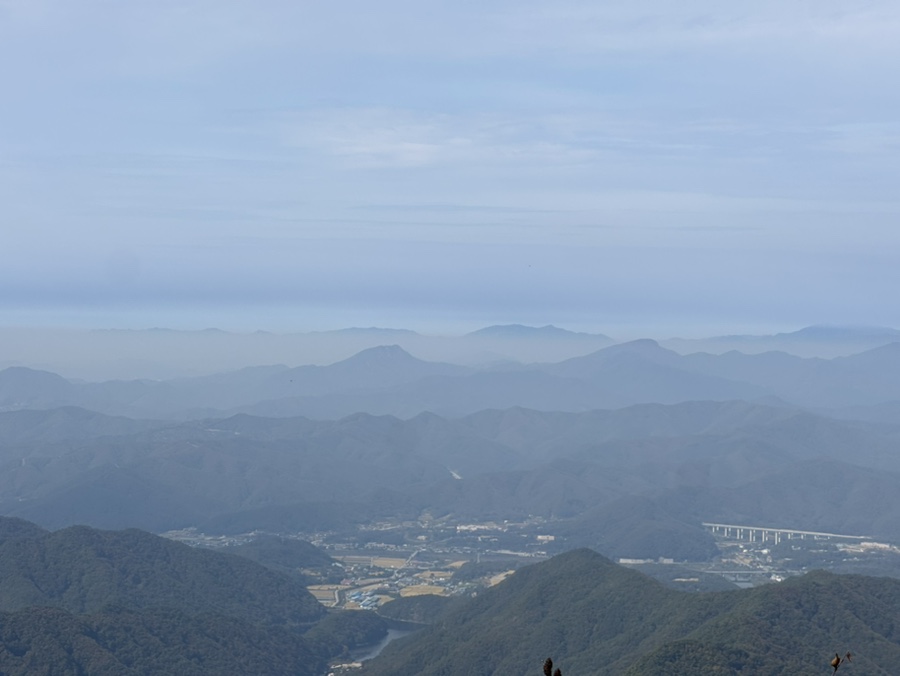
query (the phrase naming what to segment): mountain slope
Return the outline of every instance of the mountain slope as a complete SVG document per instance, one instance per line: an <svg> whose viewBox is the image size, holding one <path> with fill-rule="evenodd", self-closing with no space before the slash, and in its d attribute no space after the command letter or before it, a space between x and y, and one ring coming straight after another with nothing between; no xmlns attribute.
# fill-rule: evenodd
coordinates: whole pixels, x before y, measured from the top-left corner
<svg viewBox="0 0 900 676"><path fill-rule="evenodd" d="M534 673L549 654L566 674L654 676L673 673L708 674L758 673L803 675L823 673L834 650L855 652L854 667L872 674L891 674L900 658L900 637L894 629L900 594L900 580L816 573L780 584L747 590L693 594L670 590L637 572L623 569L590 550L576 550L539 564L522 568L502 583L469 600L460 601L440 615L435 626L391 646L363 669L366 676L462 676L475 673L508 676Z"/></svg>
<svg viewBox="0 0 900 676"><path fill-rule="evenodd" d="M216 615L194 616L172 609L150 609L139 612L119 607L110 607L99 613L77 616L57 608L33 607L10 613L0 612L0 672L6 676L30 676L34 674L109 676L218 676L224 674L256 674L268 676L317 676L323 672L324 662L294 633L282 627L261 627L235 618Z"/></svg>
<svg viewBox="0 0 900 676"><path fill-rule="evenodd" d="M322 676L327 660L381 639L388 631L384 620L374 615L349 611L328 613L305 588L301 576L276 571L234 554L191 547L140 531L100 531L81 526L50 533L24 521L0 517L0 674L179 674L214 676L225 674L264 674L272 676ZM297 570L297 566L331 566L332 559L307 543L268 541L253 551L274 568Z"/></svg>
<svg viewBox="0 0 900 676"><path fill-rule="evenodd" d="M104 531L78 526L38 536L14 538L0 542L0 611L14 611L33 606L53 606L75 613L94 613L110 605L121 605L138 610L155 606L171 607L192 615L208 612L230 615L246 621L287 626L305 626L321 618L325 611L301 584L251 561L232 555L194 548L137 530Z"/></svg>
<svg viewBox="0 0 900 676"><path fill-rule="evenodd" d="M690 402L667 406L655 404L580 413L546 413L527 409L487 410L456 420L425 413L408 420L359 414L335 421L257 418L246 415L145 428L139 422L130 434L124 421L73 410L0 413L0 513L25 518L54 529L81 522L104 528L138 527L157 532L212 522L228 514L229 528L307 531L325 523L346 525L385 514L417 516L424 510L467 518L488 515L497 519L537 516L568 518L630 496L660 499L683 490L693 491L696 497L667 516L693 524L731 514L805 529L813 516L825 530L858 530L860 519L868 519L876 528L865 533L882 538L895 535L900 502L890 499L900 481L900 462L895 451L900 438L895 427L829 419L794 409L737 402ZM71 439L61 441L57 421L76 415ZM29 418L29 426L2 423L12 417ZM611 535L593 532L600 540L582 541L593 546ZM844 464L827 471L817 471L833 461ZM814 515L803 504L823 507Z"/></svg>

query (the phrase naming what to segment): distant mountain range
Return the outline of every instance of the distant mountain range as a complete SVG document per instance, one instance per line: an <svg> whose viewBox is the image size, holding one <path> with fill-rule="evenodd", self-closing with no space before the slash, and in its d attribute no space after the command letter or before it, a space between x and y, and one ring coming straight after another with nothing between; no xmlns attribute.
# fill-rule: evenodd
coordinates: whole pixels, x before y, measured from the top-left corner
<svg viewBox="0 0 900 676"><path fill-rule="evenodd" d="M17 366L0 374L0 512L56 528L82 523L105 528L139 527L156 532L197 524L220 533L262 528L274 532L353 528L378 517L517 518L536 515L557 520L560 547L586 545L610 555L706 560L715 550L700 521L750 522L900 540L900 418L900 343L891 343L858 354L828 359L799 357L779 352L681 355L647 339L611 346L558 362L468 367L419 359L397 345L377 346L328 366L260 366L209 376L159 381L80 382Z"/></svg>
<svg viewBox="0 0 900 676"><path fill-rule="evenodd" d="M834 653L853 652L846 672L889 676L900 659L900 638L894 628L900 600L900 580L834 575L821 572L753 589L695 594L670 590L637 572L621 568L591 550L576 550L539 564L522 568L503 582L471 599L461 600L443 610L430 628L392 645L361 671L367 676L464 676L471 674L510 676L537 674L548 655L566 676L649 676L735 674L788 674L801 676L827 673Z"/></svg>
<svg viewBox="0 0 900 676"><path fill-rule="evenodd" d="M562 359L585 354L616 342L601 334L576 333L550 326L535 328L518 325L491 326L462 336L427 336L409 330L372 327L285 334L265 332L233 333L216 330L194 331L154 330L69 330L0 328L0 367L21 366L62 373L71 378L90 381L147 379L162 380L231 371L260 364L323 365L338 362L366 349L387 344L396 344L424 359L474 366L507 361L527 362Z"/></svg>
<svg viewBox="0 0 900 676"><path fill-rule="evenodd" d="M672 403L703 400L750 400L777 402L872 420L894 420L894 407L900 400L900 341L852 355L830 359L796 357L780 351L749 355L738 352L679 354L648 339L608 347L556 363L500 364L480 369L418 359L397 345L373 347L329 366L261 366L208 376L161 381L110 381L90 383L67 380L49 372L16 367L0 371L0 410L39 409L74 406L120 416L175 419L217 417L239 413L273 417L303 416L320 419L335 419L359 412L408 418L427 411L446 416L462 416L486 409L519 406L541 410L582 411L603 408L618 408L641 403Z"/></svg>
<svg viewBox="0 0 900 676"><path fill-rule="evenodd" d="M610 337L602 334L595 334L569 331L552 325L546 325L542 327L533 327L517 324L496 325L483 328L465 335L464 339L483 338L539 339L584 340L594 342L601 341L614 342Z"/></svg>
<svg viewBox="0 0 900 676"><path fill-rule="evenodd" d="M336 363L368 348L394 344L424 360L450 363L480 368L490 364L552 362L582 356L624 341L599 333L574 332L550 325L539 327L510 324L490 326L462 335L433 336L402 329L372 327L285 334L267 332L235 333L211 329L203 331L149 330L81 330L0 328L0 368L19 366L59 373L70 379L90 381L147 379L162 380L207 375L265 364L322 365ZM803 357L830 358L858 353L900 340L900 331L892 328L811 326L791 333L768 335L737 335L687 339L656 337L662 346L681 354L701 352L720 354L734 349L747 354L778 351Z"/></svg>
<svg viewBox="0 0 900 676"><path fill-rule="evenodd" d="M780 351L799 356L829 358L857 353L900 341L900 330L887 327L832 326L820 325L802 328L798 331L768 335L732 335L695 339L683 339L675 338L662 341L665 346L684 354L703 351L718 354L733 350L751 354L773 351Z"/></svg>

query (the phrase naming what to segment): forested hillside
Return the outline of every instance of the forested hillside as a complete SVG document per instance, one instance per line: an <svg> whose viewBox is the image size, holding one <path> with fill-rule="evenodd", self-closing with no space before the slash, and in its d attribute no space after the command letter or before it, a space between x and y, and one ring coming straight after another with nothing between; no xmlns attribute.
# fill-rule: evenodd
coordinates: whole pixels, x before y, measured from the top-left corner
<svg viewBox="0 0 900 676"><path fill-rule="evenodd" d="M21 520L0 517L0 674L183 674L210 676L232 673L321 676L327 660L355 646L379 640L386 632L385 622L368 612L327 613L296 576L275 571L240 556L191 547L137 530L99 531L81 525L50 533ZM307 560L328 563L330 559L301 547Z"/></svg>
<svg viewBox="0 0 900 676"><path fill-rule="evenodd" d="M193 525L218 534L261 530L278 533L349 530L381 518L415 519L426 513L444 520L550 518L564 546L589 546L612 556L703 560L715 551L710 535L700 528L701 521L758 523L894 539L900 538L900 430L893 425L834 419L789 407L737 402L688 402L674 405L646 404L619 409L565 413L522 409L486 410L459 419L424 413L409 419L358 414L334 421L237 415L229 418L181 422L130 421L73 408L0 413L0 508L6 515L22 517L54 529L80 523L103 528L136 527L159 532Z"/></svg>
<svg viewBox="0 0 900 676"><path fill-rule="evenodd" d="M896 630L900 600L900 580L836 575L821 572L754 589L694 594L670 590L637 572L621 568L594 552L579 549L522 569L502 583L473 599L461 601L441 614L428 630L390 646L383 655L367 665L363 673L372 676L463 676L474 673L507 676L537 673L541 663L550 654L566 676L593 675L665 676L674 673L706 675L744 673L801 676L825 673L835 652L853 651L853 669L866 674L892 675L900 658L900 635Z"/></svg>

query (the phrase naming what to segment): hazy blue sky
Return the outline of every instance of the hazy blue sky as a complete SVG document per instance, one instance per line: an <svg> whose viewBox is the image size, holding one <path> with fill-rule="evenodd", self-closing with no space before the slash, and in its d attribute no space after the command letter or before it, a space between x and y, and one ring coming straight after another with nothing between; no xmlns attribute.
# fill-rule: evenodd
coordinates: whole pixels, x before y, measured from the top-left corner
<svg viewBox="0 0 900 676"><path fill-rule="evenodd" d="M790 329L813 323L900 325L900 86L900 2L827 0L554 2L211 0L0 0L0 316L9 324L309 329L371 324L441 331L514 321L610 332L628 325L649 335L727 330Z"/></svg>

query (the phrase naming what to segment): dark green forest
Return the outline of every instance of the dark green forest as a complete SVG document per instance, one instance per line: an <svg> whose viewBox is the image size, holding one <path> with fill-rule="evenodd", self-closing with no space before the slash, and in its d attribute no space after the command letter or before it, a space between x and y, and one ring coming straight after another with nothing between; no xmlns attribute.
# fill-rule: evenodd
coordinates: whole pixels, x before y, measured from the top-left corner
<svg viewBox="0 0 900 676"><path fill-rule="evenodd" d="M366 676L463 676L467 674L506 676L535 673L545 658L550 655L565 676L596 675L661 676L675 674L756 674L801 676L824 673L834 652L853 651L853 666L857 673L893 675L900 660L900 580L816 572L784 582L746 590L700 593L676 592L636 571L625 569L589 550L577 550L519 570L513 577L467 602L452 605L427 630L393 644L363 669Z"/></svg>
<svg viewBox="0 0 900 676"><path fill-rule="evenodd" d="M206 674L239 673L320 676L331 659L347 659L355 647L370 644L384 636L392 619L431 623L425 630L396 642L363 669L366 675L421 676L478 674L497 676L528 674L550 654L564 674L624 674L635 676L678 673L803 675L820 673L834 652L852 651L857 672L889 675L900 658L900 580L818 572L753 589L698 593L675 591L639 572L621 567L589 549L576 550L521 569L505 581L470 598L447 600L424 597L401 599L382 608L384 616L358 611L326 611L308 594L298 578L238 556L194 548L136 530L102 531L80 526L49 532L21 520L0 518L0 674ZM262 550L284 553L278 541L263 541ZM327 557L309 552L311 560L327 563Z"/></svg>
<svg viewBox="0 0 900 676"><path fill-rule="evenodd" d="M386 621L369 612L327 612L306 590L300 577L266 567L241 556L191 547L138 530L103 531L81 526L50 532L22 520L0 517L0 671L4 676L40 674L115 675L191 675L252 674L318 676L324 672L328 659L346 654L354 647L377 641L386 634ZM305 562L330 565L330 558L305 543L291 543L284 546L303 553ZM255 555L284 554L280 543L265 540ZM273 556L283 567L285 559Z"/></svg>

